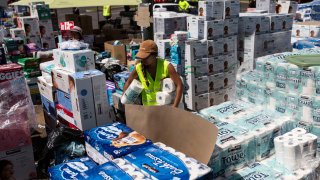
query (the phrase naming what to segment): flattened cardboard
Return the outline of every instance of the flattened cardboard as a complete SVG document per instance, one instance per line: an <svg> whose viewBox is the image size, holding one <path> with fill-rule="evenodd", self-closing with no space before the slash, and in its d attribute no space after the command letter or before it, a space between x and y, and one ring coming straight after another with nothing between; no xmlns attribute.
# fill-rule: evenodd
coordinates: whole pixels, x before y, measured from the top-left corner
<svg viewBox="0 0 320 180"><path fill-rule="evenodd" d="M161 142L176 149L177 150L206 164L208 163L213 152L217 138L218 129L215 125L192 113L168 106L154 106L150 107L134 105L126 105L126 121L128 126L155 142Z"/></svg>

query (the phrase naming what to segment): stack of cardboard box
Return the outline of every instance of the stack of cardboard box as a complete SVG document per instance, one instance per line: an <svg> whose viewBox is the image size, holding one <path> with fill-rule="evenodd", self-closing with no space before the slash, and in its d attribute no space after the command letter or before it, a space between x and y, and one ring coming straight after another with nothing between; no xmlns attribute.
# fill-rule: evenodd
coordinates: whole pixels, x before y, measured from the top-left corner
<svg viewBox="0 0 320 180"><path fill-rule="evenodd" d="M49 71L43 72L41 77L38 78L38 82L41 93L44 106L46 110L49 110L49 114L53 115L57 114L57 118L62 122L67 122L71 127L75 127L81 130L86 130L101 125L112 122L112 120L109 116L111 108L107 103L107 99L105 87L105 75L101 72L95 69L94 56L94 52L91 50L65 51L60 49L54 49L53 52L54 58L53 62L49 62L45 65L43 65L43 71L50 69Z"/></svg>
<svg viewBox="0 0 320 180"><path fill-rule="evenodd" d="M320 23L316 21L310 21L308 22L297 22L293 24L292 35L292 43L296 42L298 40L308 38L320 38Z"/></svg>

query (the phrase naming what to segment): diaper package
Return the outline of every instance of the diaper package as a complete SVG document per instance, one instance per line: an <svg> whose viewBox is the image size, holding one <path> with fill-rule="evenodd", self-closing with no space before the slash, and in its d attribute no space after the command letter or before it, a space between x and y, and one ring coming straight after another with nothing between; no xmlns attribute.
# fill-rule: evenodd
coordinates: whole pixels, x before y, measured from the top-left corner
<svg viewBox="0 0 320 180"><path fill-rule="evenodd" d="M91 129L84 132L85 137L85 141L94 148L101 154L105 157L110 160L123 156L139 149L140 148L145 147L153 143L144 137L144 136L140 134L123 124L119 123L108 124L108 125Z"/></svg>
<svg viewBox="0 0 320 180"><path fill-rule="evenodd" d="M210 178L211 174L211 169L207 166L203 164L192 158L188 157L184 154L180 152L178 152L172 148L165 145L161 143L155 143L155 144L139 150L124 156L125 160L133 164L137 168L141 170L144 174L150 177L150 179L188 179L192 180L202 178Z"/></svg>
<svg viewBox="0 0 320 180"><path fill-rule="evenodd" d="M80 180L89 179L99 180L112 179L126 180L137 179L141 180L145 179L149 179L148 177L144 175L141 171L138 170L129 163L125 162L124 160L119 158L120 159L116 159L112 162L108 162L104 164L91 169L85 172L81 173L81 175L76 178Z"/></svg>
<svg viewBox="0 0 320 180"><path fill-rule="evenodd" d="M97 166L96 163L91 160L87 157L83 157L85 158L80 158L72 160L66 163L65 163L49 168L48 173L49 171L50 179L52 180L71 179L76 179L80 177L80 173L86 172L87 171Z"/></svg>

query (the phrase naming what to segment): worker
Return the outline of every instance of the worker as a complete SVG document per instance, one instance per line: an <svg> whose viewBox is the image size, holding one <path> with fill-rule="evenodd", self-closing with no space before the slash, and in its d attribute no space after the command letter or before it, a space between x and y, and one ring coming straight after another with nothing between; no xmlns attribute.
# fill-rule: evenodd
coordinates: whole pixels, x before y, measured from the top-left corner
<svg viewBox="0 0 320 180"><path fill-rule="evenodd" d="M82 30L80 27L76 26L74 26L71 30L71 40L83 41Z"/></svg>
<svg viewBox="0 0 320 180"><path fill-rule="evenodd" d="M135 78L140 81L142 85L143 89L142 94L141 92L142 98L142 104L145 106L153 106L157 105L156 98L156 93L161 91L161 80L165 79L170 77L174 83L176 87L176 96L174 100L173 107L178 107L181 100L183 88L182 80L181 80L179 75L176 71L172 64L165 60L157 57L158 53L158 48L155 42L151 40L146 40L140 44L140 47L136 57L142 61L137 64L135 68L130 75L124 87L124 93Z"/></svg>
<svg viewBox="0 0 320 180"><path fill-rule="evenodd" d="M107 19L105 20L109 20L111 17L111 6L110 5L106 5L104 6L103 7L103 16Z"/></svg>
<svg viewBox="0 0 320 180"><path fill-rule="evenodd" d="M179 0L179 11L184 12L188 12L189 10L190 4L186 1L188 0Z"/></svg>

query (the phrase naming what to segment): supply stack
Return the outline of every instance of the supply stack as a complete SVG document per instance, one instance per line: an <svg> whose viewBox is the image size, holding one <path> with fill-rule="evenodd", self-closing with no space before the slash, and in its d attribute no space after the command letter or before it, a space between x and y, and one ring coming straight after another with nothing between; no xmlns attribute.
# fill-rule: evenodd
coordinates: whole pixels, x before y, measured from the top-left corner
<svg viewBox="0 0 320 180"><path fill-rule="evenodd" d="M96 127L96 126L105 124L112 121L108 117L109 115L110 107L107 103L107 99L105 87L105 74L95 69L94 51L87 49L72 50L66 49L54 49L53 52L54 56L54 60L45 64L41 64L43 73L38 79L39 88L41 93L43 106L47 111L46 113L54 117L56 114L59 121L77 129L85 130ZM68 44L72 42L64 42Z"/></svg>
<svg viewBox="0 0 320 180"><path fill-rule="evenodd" d="M311 47L311 48L315 47L319 47L320 41L320 23L316 21L310 21L306 22L295 22L293 25L292 35L291 42L292 43L294 48L299 49L307 48ZM298 43L301 42L302 40L302 43Z"/></svg>
<svg viewBox="0 0 320 180"><path fill-rule="evenodd" d="M283 13L285 14L249 13L241 13L240 16L239 30L238 49L238 61L241 66L240 71L250 70L254 69L254 63L256 58L276 53L292 51L291 40L291 33L293 22L293 14Z"/></svg>

